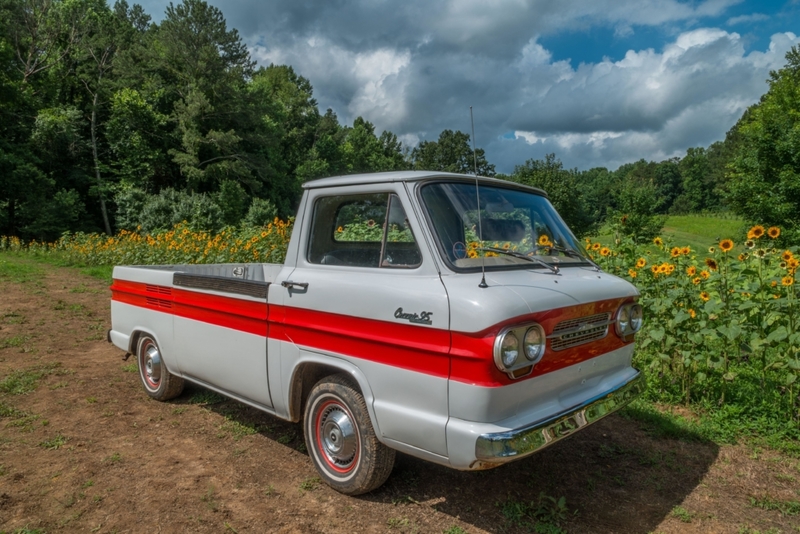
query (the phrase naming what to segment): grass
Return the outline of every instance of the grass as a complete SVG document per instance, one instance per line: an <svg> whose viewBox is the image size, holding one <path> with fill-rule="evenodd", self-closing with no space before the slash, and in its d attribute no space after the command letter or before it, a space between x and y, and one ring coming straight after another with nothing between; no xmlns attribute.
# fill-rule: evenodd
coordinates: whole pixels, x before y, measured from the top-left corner
<svg viewBox="0 0 800 534"><path fill-rule="evenodd" d="M740 240L744 236L745 224L742 220L730 217L717 217L705 215L676 215L668 217L660 235L676 244L683 246L688 245L694 250L706 250L711 246L716 246L721 238L731 238L735 241ZM605 233L601 227L601 234L592 239L608 246L613 245L613 236Z"/></svg>
<svg viewBox="0 0 800 534"><path fill-rule="evenodd" d="M61 369L61 365L58 361L47 365L33 367L21 370L19 369L13 371L0 382L0 392L6 393L12 395L20 395L32 392L37 388L39 380L46 376L53 374L66 374L68 371Z"/></svg>
<svg viewBox="0 0 800 534"><path fill-rule="evenodd" d="M774 510L778 511L785 516L795 516L800 515L800 502L795 500L779 500L771 498L768 494L761 498L750 497L750 504L755 507L765 510Z"/></svg>
<svg viewBox="0 0 800 534"><path fill-rule="evenodd" d="M52 438L39 443L39 447L40 446L48 450L57 450L63 446L67 443L68 439L62 435L59 434Z"/></svg>

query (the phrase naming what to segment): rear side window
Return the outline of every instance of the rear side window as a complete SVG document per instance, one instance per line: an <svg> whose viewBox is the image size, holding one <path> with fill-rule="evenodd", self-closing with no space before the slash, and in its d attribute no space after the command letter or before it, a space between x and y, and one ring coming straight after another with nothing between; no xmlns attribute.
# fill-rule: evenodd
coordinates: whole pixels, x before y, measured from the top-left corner
<svg viewBox="0 0 800 534"><path fill-rule="evenodd" d="M317 200L314 207L310 242L308 249L308 261L315 264L379 268L415 268L421 264L421 255L400 200L396 194L381 193L364 195L346 195L323 197Z"/></svg>

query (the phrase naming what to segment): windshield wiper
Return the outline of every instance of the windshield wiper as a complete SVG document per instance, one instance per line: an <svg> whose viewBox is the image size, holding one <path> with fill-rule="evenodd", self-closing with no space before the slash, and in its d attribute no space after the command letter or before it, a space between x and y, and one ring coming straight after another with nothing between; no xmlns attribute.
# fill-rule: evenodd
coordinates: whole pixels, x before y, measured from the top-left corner
<svg viewBox="0 0 800 534"><path fill-rule="evenodd" d="M530 256L513 251L500 248L488 247L477 249L481 251L488 251L508 255L517 258L526 260L540 265L545 267L555 274L559 274L559 268L546 262L535 256Z"/></svg>
<svg viewBox="0 0 800 534"><path fill-rule="evenodd" d="M598 264L597 264L589 258L576 251L573 249L563 247L555 245L549 246L538 246L538 245L534 248L530 252L536 251L542 249L549 249L554 250L570 257L585 261L594 267L596 271L601 271L601 269Z"/></svg>

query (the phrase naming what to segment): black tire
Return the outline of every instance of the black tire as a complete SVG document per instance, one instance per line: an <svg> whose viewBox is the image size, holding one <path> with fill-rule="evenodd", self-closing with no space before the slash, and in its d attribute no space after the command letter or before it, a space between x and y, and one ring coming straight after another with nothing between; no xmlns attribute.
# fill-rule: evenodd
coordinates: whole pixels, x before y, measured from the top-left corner
<svg viewBox="0 0 800 534"><path fill-rule="evenodd" d="M137 360L141 382L147 394L154 399L161 401L166 401L176 397L182 393L184 386L184 380L180 377L174 375L169 372L161 357L160 349L154 339L147 335L142 335L137 344Z"/></svg>
<svg viewBox="0 0 800 534"><path fill-rule="evenodd" d="M303 423L306 445L310 457L322 479L335 490L348 495L356 495L370 492L383 484L391 473L395 458L395 451L387 447L377 439L363 396L346 375L334 375L321 379L311 391L307 400Z"/></svg>

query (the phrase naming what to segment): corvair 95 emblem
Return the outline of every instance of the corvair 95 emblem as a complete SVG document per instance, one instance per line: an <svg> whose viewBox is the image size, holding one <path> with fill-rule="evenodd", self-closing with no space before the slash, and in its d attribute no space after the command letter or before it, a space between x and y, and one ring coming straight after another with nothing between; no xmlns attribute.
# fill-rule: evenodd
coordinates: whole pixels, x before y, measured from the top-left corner
<svg viewBox="0 0 800 534"><path fill-rule="evenodd" d="M394 312L394 317L398 319L402 319L407 320L412 323L421 324L431 325L432 323L431 317L434 313L423 311L418 314L416 313L408 313L404 312L402 307L400 307Z"/></svg>

